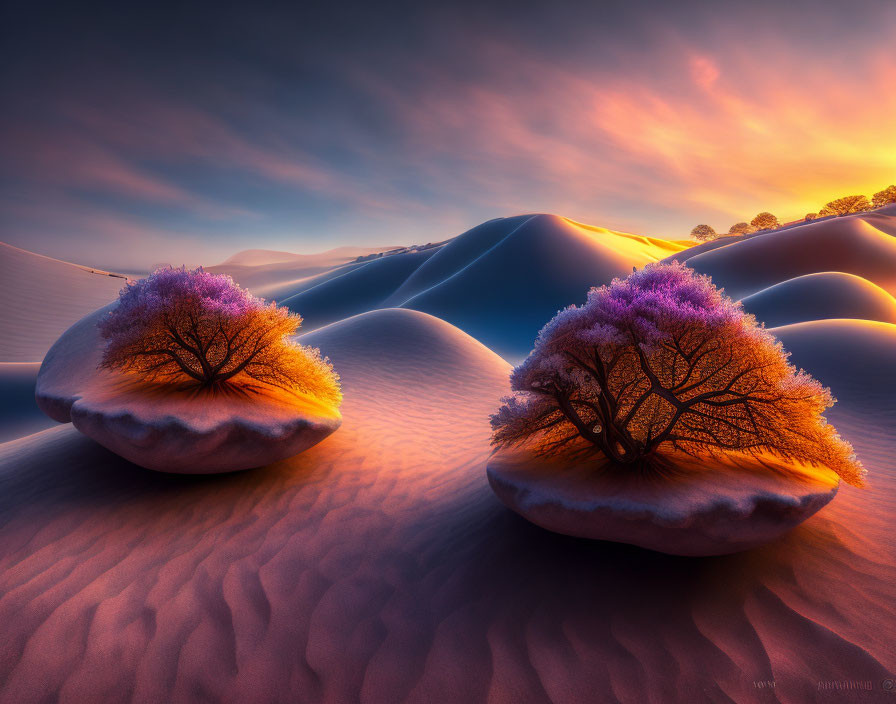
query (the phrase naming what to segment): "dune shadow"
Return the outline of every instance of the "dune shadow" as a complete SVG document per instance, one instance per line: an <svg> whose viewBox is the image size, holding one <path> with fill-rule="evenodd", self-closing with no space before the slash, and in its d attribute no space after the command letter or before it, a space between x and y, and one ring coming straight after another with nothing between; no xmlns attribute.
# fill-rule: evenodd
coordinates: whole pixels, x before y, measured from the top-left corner
<svg viewBox="0 0 896 704"><path fill-rule="evenodd" d="M0 520L8 519L21 511L36 513L74 507L106 508L136 501L146 504L157 504L160 511L164 510L167 498L178 499L193 498L198 501L212 493L217 501L226 502L250 491L295 480L304 473L320 471L294 458L252 469L216 474L184 474L159 472L141 467L113 453L68 425L40 433L41 444L29 448L24 462L7 462L7 467L0 477ZM68 462L59 461L63 453Z"/></svg>
<svg viewBox="0 0 896 704"><path fill-rule="evenodd" d="M823 531L825 541L840 542L823 521L811 528L800 526L781 538L762 547L728 555L697 557L669 555L630 545L571 537L551 532L528 522L492 498L479 504L475 521L469 512L460 520L444 517L424 531L432 538L420 548L428 557L420 568L449 574L449 604L456 609L473 596L497 611L511 609L523 615L548 613L556 622L585 620L605 624L592 630L597 635L621 620L645 625L680 627L691 620L694 605L718 603L736 613L750 590L785 572L794 555Z"/></svg>

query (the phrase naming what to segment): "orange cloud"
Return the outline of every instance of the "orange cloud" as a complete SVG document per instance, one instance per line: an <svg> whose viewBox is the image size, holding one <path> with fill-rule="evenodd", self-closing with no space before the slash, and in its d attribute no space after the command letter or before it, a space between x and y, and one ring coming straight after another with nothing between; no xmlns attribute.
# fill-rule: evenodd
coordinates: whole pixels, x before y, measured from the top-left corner
<svg viewBox="0 0 896 704"><path fill-rule="evenodd" d="M734 216L745 215L757 208L780 210L787 218L817 208L833 196L854 191L869 193L891 182L896 174L896 131L892 128L896 97L891 89L896 62L873 65L866 74L851 75L831 84L810 74L799 85L774 72L755 76L743 71L734 81L701 81L707 95L699 99L660 92L656 87L641 92L618 86L609 101L603 96L595 106L595 126L609 135L619 149L682 175L680 196L694 204Z"/></svg>
<svg viewBox="0 0 896 704"><path fill-rule="evenodd" d="M425 177L454 197L478 198L501 215L509 211L550 209L588 221L659 235L680 236L697 222L710 220L722 228L767 209L786 219L801 217L834 197L853 192L870 193L892 183L896 174L896 91L896 56L882 51L855 55L852 67L833 71L829 64L810 65L789 46L766 43L760 62L754 54L696 55L685 46L656 48L653 64L660 68L654 73L592 71L586 66L560 66L505 47L487 45L482 51L486 68L505 67L468 83L451 82L438 75L419 77L430 89L411 96L376 75L359 77L378 100L395 105L395 115L405 131L414 163L423 165ZM444 159L457 164L459 179L445 172Z"/></svg>
<svg viewBox="0 0 896 704"><path fill-rule="evenodd" d="M720 72L718 67L712 59L706 56L695 55L690 58L690 68L692 79L696 85L706 90L711 89L720 76Z"/></svg>

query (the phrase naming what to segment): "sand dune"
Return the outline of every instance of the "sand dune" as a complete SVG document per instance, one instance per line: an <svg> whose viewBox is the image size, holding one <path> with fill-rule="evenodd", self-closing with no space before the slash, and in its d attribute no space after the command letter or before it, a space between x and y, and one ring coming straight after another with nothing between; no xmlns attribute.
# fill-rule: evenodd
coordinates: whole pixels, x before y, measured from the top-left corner
<svg viewBox="0 0 896 704"><path fill-rule="evenodd" d="M223 262L217 266L223 267L232 266L240 266L251 267L268 265L294 261L301 255L284 251L269 250L263 249L247 249L239 252L229 257Z"/></svg>
<svg viewBox="0 0 896 704"><path fill-rule="evenodd" d="M892 204L861 215L860 217L878 229L893 236L896 236L896 204Z"/></svg>
<svg viewBox="0 0 896 704"><path fill-rule="evenodd" d="M345 387L342 429L301 455L255 471L210 477L167 476L141 469L111 454L66 424L4 443L0 453L0 703L50 701L410 701L579 702L601 697L627 702L870 700L896 668L896 646L886 625L896 616L896 549L891 538L896 499L896 366L896 324L831 318L774 328L796 364L815 374L841 401L827 414L869 469L867 490L844 486L832 502L783 539L743 554L712 558L677 558L627 546L565 537L540 530L500 505L487 484L488 416L508 389L509 365L481 342L486 339L507 356L527 352L537 329L561 306L581 301L588 287L662 257L680 245L588 228L552 215L492 220L436 249L331 268L301 277L286 263L260 264L265 286L283 285L317 329L300 337L332 358ZM691 258L743 296L770 320L791 322L811 315L888 314L888 300L870 281L892 293L891 214L884 210L857 218L842 218L742 240ZM877 691L819 692L819 682L867 682ZM0 369L0 390L7 371L25 387L32 368ZM357 310L399 305L331 322ZM466 330L412 308L425 307Z"/></svg>
<svg viewBox="0 0 896 704"><path fill-rule="evenodd" d="M303 326L304 330L311 330L345 318L377 308L413 271L434 254L435 250L425 250L375 259L355 267L347 267L345 272L332 276L327 274L320 277L320 282L312 281L310 287L290 297L281 298L278 302L301 314L304 319Z"/></svg>
<svg viewBox="0 0 896 704"><path fill-rule="evenodd" d="M896 486L893 467L895 407L864 404L848 394L831 418L854 443L869 468L869 489L843 488L832 503L784 539L748 553L718 558L676 558L630 547L568 538L535 528L499 504L487 485L488 415L507 388L508 365L484 346L441 320L409 310L381 310L351 318L303 336L303 341L321 347L342 374L346 395L341 430L304 454L257 471L214 477L171 477L137 469L65 426L0 446L0 615L5 637L0 644L0 701L21 704L39 701L410 701L578 702L606 698L627 702L765 701L802 702L820 699L819 681L871 681L877 686L896 669L896 647L886 625L893 619L896 549L891 539ZM890 347L893 326L838 321L805 324L781 331L805 364L823 365L844 345L880 342L881 361ZM880 368L864 366L881 399L896 387ZM773 680L775 691L758 691L756 683ZM851 693L836 692L836 701L849 701Z"/></svg>
<svg viewBox="0 0 896 704"><path fill-rule="evenodd" d="M261 296L260 289L276 284L303 279L351 262L359 257L392 249L391 247L348 247L335 248L318 254L298 254L268 250L256 249L245 250L232 256L219 265L205 267L208 272L229 274L240 284L254 290Z"/></svg>
<svg viewBox="0 0 896 704"><path fill-rule="evenodd" d="M829 216L808 222L804 221L796 221L771 231L764 231L743 235L723 235L713 240L697 244L683 252L669 257L669 259L676 259L684 261L699 254L740 242L767 235L789 230L809 224L816 226L825 222L848 222L855 219L863 220L884 233L896 236L896 206L887 206L873 211L847 216Z"/></svg>
<svg viewBox="0 0 896 704"><path fill-rule="evenodd" d="M301 254L279 251L260 249L248 249L233 255L218 266L238 266L253 267L289 263L300 267L304 265L324 265L333 266L350 261L360 256L382 251L389 248L377 247L364 247L345 246L335 248L316 254Z"/></svg>
<svg viewBox="0 0 896 704"><path fill-rule="evenodd" d="M0 243L0 299L3 303L3 311L0 317L0 362L39 362L61 333L85 315L115 298L127 280L119 275L50 258Z"/></svg>
<svg viewBox="0 0 896 704"><path fill-rule="evenodd" d="M684 245L634 236L582 225L555 215L533 215L520 224L512 221L510 232L455 274L402 303L403 307L424 311L448 321L472 335L507 359L519 359L529 353L538 330L560 309L570 304L583 302L589 288L607 283L615 277L628 275L632 269L662 258Z"/></svg>
<svg viewBox="0 0 896 704"><path fill-rule="evenodd" d="M851 318L896 323L896 299L886 291L861 277L840 272L821 272L802 276L776 284L742 299L744 309L754 315L769 327L829 318Z"/></svg>
<svg viewBox="0 0 896 704"><path fill-rule="evenodd" d="M752 236L729 235L725 235L709 241L700 243L681 251L680 253L675 253L667 257L668 260L676 259L682 262L699 254L717 249L749 239Z"/></svg>
<svg viewBox="0 0 896 704"><path fill-rule="evenodd" d="M340 370L345 369L339 358L345 358L345 364L353 365L359 358L377 359L378 374L404 381L408 375L426 377L429 390L443 384L452 385L451 378L455 376L460 384L470 372L476 377L500 378L504 384L510 371L509 365L481 343L443 320L420 312L393 308L369 312L346 319L299 337L300 343L320 348Z"/></svg>
<svg viewBox="0 0 896 704"><path fill-rule="evenodd" d="M530 214L504 218L495 218L479 225L459 235L448 242L429 259L412 272L384 303L388 305L400 305L414 296L443 282L462 270L531 219Z"/></svg>
<svg viewBox="0 0 896 704"><path fill-rule="evenodd" d="M397 306L428 312L462 329L508 359L519 359L528 353L539 329L558 309L583 300L590 287L607 283L614 277L628 275L634 267L658 260L687 246L681 243L631 235L585 225L553 215L527 215L491 220L433 249L391 256L326 272L317 277L293 282L297 290L289 297L289 285L270 286L262 291L304 316L307 330L368 310Z"/></svg>
<svg viewBox="0 0 896 704"><path fill-rule="evenodd" d="M882 209L869 214L841 217L767 233L760 233L737 242L692 255L688 251L670 258L682 260L697 271L711 275L716 284L724 287L727 294L736 299L743 298L775 284L807 274L836 271L852 274L867 279L896 297L896 238L890 233L896 219Z"/></svg>
<svg viewBox="0 0 896 704"><path fill-rule="evenodd" d="M35 383L40 363L0 363L0 443L22 437L56 425L54 421L42 413L35 402Z"/></svg>
<svg viewBox="0 0 896 704"><path fill-rule="evenodd" d="M804 322L775 328L771 331L781 340L785 348L792 353L791 362L807 371L830 387L835 395L844 405L864 408L875 414L896 416L896 325L882 322L843 319ZM869 418L868 423L874 423L878 418Z"/></svg>

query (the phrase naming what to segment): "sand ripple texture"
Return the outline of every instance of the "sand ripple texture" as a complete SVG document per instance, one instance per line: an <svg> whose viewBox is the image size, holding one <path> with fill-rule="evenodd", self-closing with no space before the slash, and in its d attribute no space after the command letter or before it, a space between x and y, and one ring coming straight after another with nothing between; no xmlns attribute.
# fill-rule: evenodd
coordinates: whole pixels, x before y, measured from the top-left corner
<svg viewBox="0 0 896 704"><path fill-rule="evenodd" d="M344 428L302 455L256 471L211 477L168 476L139 469L64 425L3 445L0 455L0 702L15 704L34 702L597 702L736 702L889 701L880 684L896 672L893 522L895 495L892 403L870 415L852 401L831 416L854 441L871 471L870 489L843 488L835 501L783 539L758 550L726 557L684 558L556 535L531 525L499 504L487 485L488 416L507 389L508 365L480 344L444 322L414 311L381 310L342 321L306 336L332 358L345 380ZM819 691L819 682L871 681L876 691Z"/></svg>

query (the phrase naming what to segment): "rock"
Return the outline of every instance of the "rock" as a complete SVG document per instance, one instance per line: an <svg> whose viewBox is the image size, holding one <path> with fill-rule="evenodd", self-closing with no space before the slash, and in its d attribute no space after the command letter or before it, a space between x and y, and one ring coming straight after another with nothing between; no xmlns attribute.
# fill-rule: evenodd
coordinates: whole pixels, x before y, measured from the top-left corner
<svg viewBox="0 0 896 704"><path fill-rule="evenodd" d="M82 319L63 334L46 355L37 378L36 397L39 408L58 422L72 422L77 429L111 451L142 467L164 472L198 474L229 472L261 466L295 455L323 440L342 424L339 410L309 397L266 386L257 392L233 389L201 391L195 388L141 382L136 376L97 368L102 356L103 342L96 323L111 307L107 306Z"/></svg>
<svg viewBox="0 0 896 704"><path fill-rule="evenodd" d="M711 459L701 462L684 455L670 456L671 469L651 476L627 473L601 459L544 458L525 449L499 450L488 460L487 473L492 489L504 504L534 524L565 535L631 544L664 553L693 556L720 555L746 550L775 540L814 514L835 496L840 480L832 470L786 462L770 456L730 455L723 460Z"/></svg>

